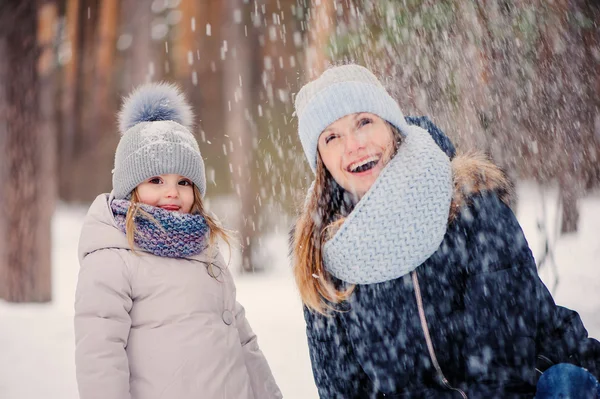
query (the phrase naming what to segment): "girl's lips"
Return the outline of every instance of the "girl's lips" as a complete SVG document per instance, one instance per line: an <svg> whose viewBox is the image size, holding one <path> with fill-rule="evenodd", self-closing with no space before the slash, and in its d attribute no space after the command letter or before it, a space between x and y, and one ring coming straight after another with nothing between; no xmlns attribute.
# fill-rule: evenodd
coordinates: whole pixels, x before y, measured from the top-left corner
<svg viewBox="0 0 600 399"><path fill-rule="evenodd" d="M164 209L170 211L177 211L181 208L179 206L173 205L162 205L164 206L159 206L159 208Z"/></svg>

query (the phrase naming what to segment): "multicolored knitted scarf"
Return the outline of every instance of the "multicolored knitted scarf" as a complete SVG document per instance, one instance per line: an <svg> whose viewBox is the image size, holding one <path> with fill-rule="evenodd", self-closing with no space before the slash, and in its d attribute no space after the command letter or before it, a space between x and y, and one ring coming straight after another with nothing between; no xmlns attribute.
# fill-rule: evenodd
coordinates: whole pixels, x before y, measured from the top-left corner
<svg viewBox="0 0 600 399"><path fill-rule="evenodd" d="M141 210L146 212L153 217L154 221L138 212L135 219L136 229L134 241L138 247L155 255L173 258L181 258L200 254L208 245L209 226L203 216L170 211L144 204L139 204ZM131 205L131 201L115 199L111 203L111 207L117 226L122 232L126 233L126 214Z"/></svg>

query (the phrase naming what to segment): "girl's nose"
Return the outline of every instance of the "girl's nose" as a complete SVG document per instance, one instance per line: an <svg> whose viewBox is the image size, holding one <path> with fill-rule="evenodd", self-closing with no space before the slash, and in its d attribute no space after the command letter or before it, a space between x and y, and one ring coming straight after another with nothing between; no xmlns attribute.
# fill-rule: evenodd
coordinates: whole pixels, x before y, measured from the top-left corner
<svg viewBox="0 0 600 399"><path fill-rule="evenodd" d="M166 197L169 198L177 198L178 196L178 191L177 186L173 185L169 185L167 186Z"/></svg>

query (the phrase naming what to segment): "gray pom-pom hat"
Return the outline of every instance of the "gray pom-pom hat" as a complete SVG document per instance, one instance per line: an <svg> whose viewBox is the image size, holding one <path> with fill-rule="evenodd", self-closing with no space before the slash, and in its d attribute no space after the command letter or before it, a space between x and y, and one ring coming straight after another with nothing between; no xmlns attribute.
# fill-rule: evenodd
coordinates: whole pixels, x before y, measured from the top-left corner
<svg viewBox="0 0 600 399"><path fill-rule="evenodd" d="M360 112L367 112L377 115L397 127L401 134L405 135L408 125L398 104L388 93L384 87L374 74L360 65L350 64L333 67L323 72L321 76L303 86L296 96L295 103L295 109L298 120L298 131L300 140L307 159L312 170L316 172L317 146L319 137L326 127L337 120L347 115Z"/></svg>
<svg viewBox="0 0 600 399"><path fill-rule="evenodd" d="M148 83L137 88L125 99L119 115L119 126L122 136L116 151L113 173L113 196L117 199L127 198L132 190L147 179L163 174L178 174L191 180L198 188L203 198L206 190L205 168L198 144L191 131L193 116L190 106L181 92L175 85L167 83Z"/></svg>

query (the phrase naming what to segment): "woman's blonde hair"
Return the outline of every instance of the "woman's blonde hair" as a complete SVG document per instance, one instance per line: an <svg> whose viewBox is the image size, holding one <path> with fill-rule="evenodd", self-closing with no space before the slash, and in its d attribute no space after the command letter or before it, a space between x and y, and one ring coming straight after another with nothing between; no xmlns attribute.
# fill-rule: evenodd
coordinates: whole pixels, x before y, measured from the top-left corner
<svg viewBox="0 0 600 399"><path fill-rule="evenodd" d="M217 238L220 238L230 246L231 237L229 231L222 227L219 221L208 214L203 205L201 193L195 185L193 187L194 197L194 201L189 214L201 215L205 219L209 229L209 247L213 248ZM136 189L132 190L131 199L131 205L128 210L126 216L125 228L127 239L131 249L135 252L135 236L136 230L135 219L139 214L160 226L154 217L140 207L139 197Z"/></svg>
<svg viewBox="0 0 600 399"><path fill-rule="evenodd" d="M313 191L307 199L303 211L298 220L295 227L292 248L294 275L303 302L310 310L323 314L336 309L333 305L348 300L354 289L354 285L345 285L341 286L333 283L331 276L324 268L322 256L322 248L325 243L343 223L344 219L353 209L355 205L352 196L337 183L325 166L318 151L316 173ZM397 128L388 123L391 128L393 136L393 146L390 159L395 155L403 139Z"/></svg>

